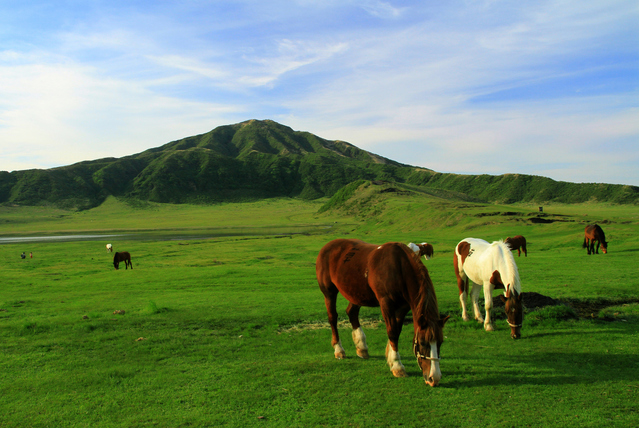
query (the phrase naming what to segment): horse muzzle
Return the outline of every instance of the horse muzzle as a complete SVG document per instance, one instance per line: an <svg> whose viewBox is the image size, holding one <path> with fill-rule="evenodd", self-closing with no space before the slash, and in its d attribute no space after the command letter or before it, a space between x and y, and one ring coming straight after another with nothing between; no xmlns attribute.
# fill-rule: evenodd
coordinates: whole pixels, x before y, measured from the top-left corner
<svg viewBox="0 0 639 428"><path fill-rule="evenodd" d="M426 384L432 387L436 387L441 379L441 376L433 377L435 376L426 376L425 374L424 379Z"/></svg>
<svg viewBox="0 0 639 428"><path fill-rule="evenodd" d="M511 338L515 340L521 338L521 335L520 328L511 328Z"/></svg>

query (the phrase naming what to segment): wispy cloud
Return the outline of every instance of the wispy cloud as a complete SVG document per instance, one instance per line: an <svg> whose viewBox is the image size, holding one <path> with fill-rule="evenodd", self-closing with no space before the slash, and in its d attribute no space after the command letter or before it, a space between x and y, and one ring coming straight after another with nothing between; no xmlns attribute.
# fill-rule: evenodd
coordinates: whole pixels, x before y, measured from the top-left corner
<svg viewBox="0 0 639 428"><path fill-rule="evenodd" d="M72 9L41 2L48 19L42 19L33 6L0 6L0 23L11 24L0 47L0 169L61 165L84 159L133 153L221 125L251 118L271 118L327 138L342 139L395 160L449 172L486 173L522 172L573 181L603 181L639 184L638 140L639 51L637 47L639 8L635 1L547 1L531 3L473 0L458 4L411 1L329 0L206 2L126 3L97 1Z"/></svg>

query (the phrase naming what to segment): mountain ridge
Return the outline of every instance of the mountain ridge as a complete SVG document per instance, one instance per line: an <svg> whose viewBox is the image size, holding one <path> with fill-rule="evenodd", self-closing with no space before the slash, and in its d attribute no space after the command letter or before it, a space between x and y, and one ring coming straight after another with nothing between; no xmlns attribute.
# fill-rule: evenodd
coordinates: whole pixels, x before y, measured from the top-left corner
<svg viewBox="0 0 639 428"><path fill-rule="evenodd" d="M497 176L438 173L430 169L406 165L361 149L345 141L327 140L305 131L297 131L271 120L252 120L220 126L206 133L184 138L122 158L108 157L45 170L37 169L8 172L0 170L0 204L51 205L72 209L87 209L98 205L111 196L170 203L210 203L224 201L250 200L273 197L295 197L310 199L332 196L341 188L356 180L376 180L391 181L455 192L476 200L505 203L554 201L571 203L593 200L616 203L639 203L639 187L608 184L580 184L555 181L549 178L519 174Z"/></svg>

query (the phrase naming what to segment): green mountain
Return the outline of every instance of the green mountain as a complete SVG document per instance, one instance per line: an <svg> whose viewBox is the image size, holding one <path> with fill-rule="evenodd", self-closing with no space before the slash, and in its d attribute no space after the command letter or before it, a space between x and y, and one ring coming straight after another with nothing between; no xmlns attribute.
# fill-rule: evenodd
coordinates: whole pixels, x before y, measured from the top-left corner
<svg viewBox="0 0 639 428"><path fill-rule="evenodd" d="M0 203L31 205L53 205L65 208L84 209L99 205L109 195L133 199L170 203L232 201L277 197L298 197L308 199L331 196L348 184L361 179L403 183L425 187L463 199L506 203L555 201L572 203L594 200L605 202L637 204L639 200L639 187L604 184L581 184L558 182L547 178L527 175L477 176L437 173L428 169L401 164L360 149L346 142L326 140L307 132L300 132L272 121L251 120L237 124L218 127L207 133L172 142L131 156L93 160L53 169L0 172Z"/></svg>

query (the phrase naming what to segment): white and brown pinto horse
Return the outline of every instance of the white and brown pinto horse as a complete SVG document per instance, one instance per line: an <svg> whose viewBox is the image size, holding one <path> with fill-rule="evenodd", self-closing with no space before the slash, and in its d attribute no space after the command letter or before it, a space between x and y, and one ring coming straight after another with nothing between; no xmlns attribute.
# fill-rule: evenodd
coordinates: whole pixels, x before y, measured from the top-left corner
<svg viewBox="0 0 639 428"><path fill-rule="evenodd" d="M426 242L419 244L411 243L407 244L409 248L418 255L418 257L424 256L425 260L429 260L433 257L434 253L434 249L432 245Z"/></svg>
<svg viewBox="0 0 639 428"><path fill-rule="evenodd" d="M407 312L412 310L414 330L413 350L427 385L436 386L442 377L439 366L441 345L444 339L443 327L448 318L440 318L437 301L433 285L427 270L417 255L405 245L400 243L388 243L381 245L372 245L359 240L337 239L326 244L319 253L316 264L316 273L319 286L324 295L332 336L331 344L336 358L340 359L346 357L337 328L338 315L336 308L336 297L340 292L349 302L346 312L352 326L352 336L358 356L365 359L369 357L366 338L359 321L360 306L380 307L386 326L388 341L386 348L386 358L394 377L408 376L398 354L398 341Z"/></svg>
<svg viewBox="0 0 639 428"><path fill-rule="evenodd" d="M112 244L106 244L106 251L108 252L112 252L113 250Z"/></svg>
<svg viewBox="0 0 639 428"><path fill-rule="evenodd" d="M462 317L465 321L469 320L466 305L469 289L469 279L473 284L470 293L472 299L475 319L484 325L485 331L493 331L494 327L491 321L491 312L493 301L491 292L495 289L504 289L504 295L500 296L505 305L508 322L511 328L511 337L515 339L520 338L523 316L521 288L519 273L510 249L503 241L496 241L491 244L484 240L472 238L467 238L459 242L455 250L454 259L455 272L459 289ZM478 303L479 293L483 286L486 317L482 317Z"/></svg>

